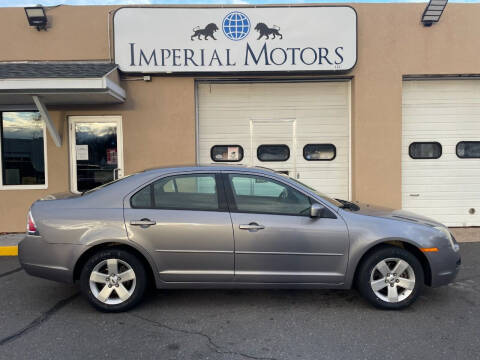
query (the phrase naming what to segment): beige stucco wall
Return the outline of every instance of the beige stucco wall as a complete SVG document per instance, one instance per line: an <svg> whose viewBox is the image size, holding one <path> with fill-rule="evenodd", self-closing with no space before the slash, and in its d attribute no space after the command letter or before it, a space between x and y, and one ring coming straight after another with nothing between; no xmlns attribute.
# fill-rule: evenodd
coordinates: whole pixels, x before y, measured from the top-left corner
<svg viewBox="0 0 480 360"><path fill-rule="evenodd" d="M354 4L358 17L358 59L356 67L347 75L352 77L352 183L353 199L393 207L401 207L401 100L403 75L436 74L480 74L480 21L480 4L449 4L439 23L427 29L419 23L425 4ZM31 202L44 194L69 190L68 132L65 120L68 115L97 115L114 114L123 116L124 148L126 173L161 165L195 163L195 114L194 79L190 77L152 77L152 82L134 81L120 81L127 92L127 102L122 105L92 108L54 109L52 115L58 127L62 129L63 145L57 149L48 135L48 150L49 188L45 190L0 190L0 232L23 231L26 211ZM108 60L110 56L108 36L108 18L114 7L76 7L62 6L47 11L52 25L47 32L38 32L27 25L23 8L0 9L0 34L12 34L0 37L0 61L49 60Z"/></svg>

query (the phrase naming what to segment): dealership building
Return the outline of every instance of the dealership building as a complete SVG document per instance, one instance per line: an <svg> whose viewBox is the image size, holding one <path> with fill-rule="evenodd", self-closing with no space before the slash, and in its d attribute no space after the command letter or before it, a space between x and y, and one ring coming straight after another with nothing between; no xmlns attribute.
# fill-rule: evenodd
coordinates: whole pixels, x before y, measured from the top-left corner
<svg viewBox="0 0 480 360"><path fill-rule="evenodd" d="M417 212L453 226L480 226L480 21L480 4L448 4L443 0L432 0L426 13L426 4L354 4L350 6L156 7L64 6L29 9L19 8L0 8L0 232L22 232L30 203L49 194L68 191L79 193L126 175L149 168L174 165L218 163L268 167L284 173L331 196Z"/></svg>

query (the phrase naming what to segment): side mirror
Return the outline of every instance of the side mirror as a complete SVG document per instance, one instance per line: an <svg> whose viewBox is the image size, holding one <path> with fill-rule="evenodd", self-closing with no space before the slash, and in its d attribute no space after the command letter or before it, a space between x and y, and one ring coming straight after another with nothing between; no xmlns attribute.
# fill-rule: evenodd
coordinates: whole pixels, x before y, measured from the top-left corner
<svg viewBox="0 0 480 360"><path fill-rule="evenodd" d="M311 205L310 212L310 217L315 218L319 218L324 216L326 208L320 204L316 203L314 203Z"/></svg>

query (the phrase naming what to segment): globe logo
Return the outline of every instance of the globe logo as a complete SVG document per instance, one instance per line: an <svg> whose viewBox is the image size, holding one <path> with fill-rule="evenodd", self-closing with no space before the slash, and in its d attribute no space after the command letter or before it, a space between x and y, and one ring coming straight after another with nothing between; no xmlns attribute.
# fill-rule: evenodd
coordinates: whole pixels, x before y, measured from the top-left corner
<svg viewBox="0 0 480 360"><path fill-rule="evenodd" d="M222 26L223 31L227 38L236 41L243 39L247 36L250 30L250 21L248 17L243 13L238 11L234 11L226 15L223 21Z"/></svg>

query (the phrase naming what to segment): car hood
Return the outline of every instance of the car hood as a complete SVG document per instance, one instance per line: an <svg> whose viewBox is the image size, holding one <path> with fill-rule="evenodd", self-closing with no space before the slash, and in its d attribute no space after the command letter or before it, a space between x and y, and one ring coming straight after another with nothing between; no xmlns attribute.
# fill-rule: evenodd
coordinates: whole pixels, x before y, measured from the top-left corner
<svg viewBox="0 0 480 360"><path fill-rule="evenodd" d="M361 208L353 213L357 214L386 218L397 220L424 224L432 226L444 226L439 222L427 217L411 212L403 210L398 210L384 207L369 205L369 204L354 202Z"/></svg>

